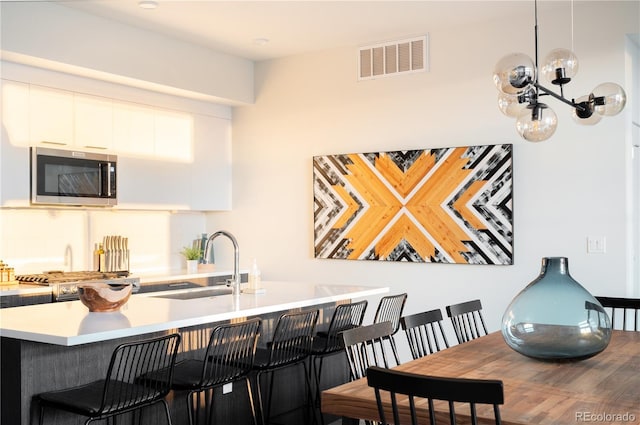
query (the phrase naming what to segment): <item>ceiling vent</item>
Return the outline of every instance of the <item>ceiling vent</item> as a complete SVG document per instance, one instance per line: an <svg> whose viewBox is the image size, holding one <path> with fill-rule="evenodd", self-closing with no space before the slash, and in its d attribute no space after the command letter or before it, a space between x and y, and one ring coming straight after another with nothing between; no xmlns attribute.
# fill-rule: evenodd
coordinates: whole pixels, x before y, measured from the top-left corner
<svg viewBox="0 0 640 425"><path fill-rule="evenodd" d="M358 61L358 80L364 80L410 73L423 72L427 72L428 68L427 58L428 56L428 39L426 35L420 37L400 40L367 46L359 48Z"/></svg>

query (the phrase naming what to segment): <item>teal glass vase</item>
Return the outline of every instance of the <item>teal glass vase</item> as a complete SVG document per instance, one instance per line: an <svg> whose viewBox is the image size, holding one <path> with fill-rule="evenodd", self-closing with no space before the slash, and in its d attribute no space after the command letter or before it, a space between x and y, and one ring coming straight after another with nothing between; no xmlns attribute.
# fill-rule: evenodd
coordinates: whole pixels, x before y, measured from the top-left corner
<svg viewBox="0 0 640 425"><path fill-rule="evenodd" d="M608 345L611 338L611 323L610 318L596 298L570 276L568 268L568 259L564 257L542 258L542 266L540 275L523 289L511 302L503 315L502 324L502 334L507 345L519 353L532 358L549 361L580 360L591 357L603 351Z"/></svg>

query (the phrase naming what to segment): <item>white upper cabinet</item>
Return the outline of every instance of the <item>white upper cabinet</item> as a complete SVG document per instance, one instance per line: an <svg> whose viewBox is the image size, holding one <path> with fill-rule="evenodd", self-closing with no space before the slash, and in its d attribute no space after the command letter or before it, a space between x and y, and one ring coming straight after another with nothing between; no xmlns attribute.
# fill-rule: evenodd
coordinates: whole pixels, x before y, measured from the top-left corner
<svg viewBox="0 0 640 425"><path fill-rule="evenodd" d="M109 150L113 149L113 133L114 125L113 102L111 99L74 93L74 146L79 148L100 149Z"/></svg>
<svg viewBox="0 0 640 425"><path fill-rule="evenodd" d="M21 146L26 147L30 145L29 136L29 85L24 83L3 80L1 81L2 103L2 124L6 133L3 137L7 138L8 143L14 146Z"/></svg>
<svg viewBox="0 0 640 425"><path fill-rule="evenodd" d="M6 107L12 129L16 134L14 145L31 146L41 144L72 148L84 148L105 150L113 148L113 109L112 100L106 98L70 92L31 84L4 81L2 85L7 85L7 91L3 90L3 106L7 103ZM26 131L28 137L23 137Z"/></svg>
<svg viewBox="0 0 640 425"><path fill-rule="evenodd" d="M194 137L199 142L194 144L194 162L197 166L192 167L191 178L191 205L193 210L231 210L232 189L231 180L231 162L232 158L231 145L231 124L230 120L198 115L194 115Z"/></svg>
<svg viewBox="0 0 640 425"><path fill-rule="evenodd" d="M61 145L69 145L73 144L74 136L74 97L72 92L34 85L31 84L29 98L29 117L30 139L33 144L45 142L45 143Z"/></svg>
<svg viewBox="0 0 640 425"><path fill-rule="evenodd" d="M180 211L191 210L189 183L189 170L185 169L184 164L145 158L136 158L122 155L118 159L118 209L173 210Z"/></svg>
<svg viewBox="0 0 640 425"><path fill-rule="evenodd" d="M155 111L153 107L120 101L115 101L113 111L113 147L116 152L120 154L128 154L145 157L152 155L155 149Z"/></svg>
<svg viewBox="0 0 640 425"><path fill-rule="evenodd" d="M162 115L165 119L168 115L172 119L156 128L156 132L163 132L162 141L163 150L157 151L158 158L144 157L120 156L118 166L118 208L131 209L194 210L202 211L231 210L231 120L199 114ZM188 118L189 126L184 122L173 122L179 115L184 119ZM172 157L165 156L172 152Z"/></svg>
<svg viewBox="0 0 640 425"><path fill-rule="evenodd" d="M2 132L0 136L0 207L24 207L30 205L30 193L29 144L29 85L11 81L2 80L0 85L2 96Z"/></svg>
<svg viewBox="0 0 640 425"><path fill-rule="evenodd" d="M171 159L173 161L183 161L187 162L193 160L193 147L194 143L193 126L194 119L192 114L176 111L160 109L156 109L155 114L155 157Z"/></svg>
<svg viewBox="0 0 640 425"><path fill-rule="evenodd" d="M2 80L2 113L3 133L0 160L0 206L30 206L29 146L58 144L61 148L109 151L118 155L118 209L180 210L231 210L231 119L170 109L45 87L32 84Z"/></svg>

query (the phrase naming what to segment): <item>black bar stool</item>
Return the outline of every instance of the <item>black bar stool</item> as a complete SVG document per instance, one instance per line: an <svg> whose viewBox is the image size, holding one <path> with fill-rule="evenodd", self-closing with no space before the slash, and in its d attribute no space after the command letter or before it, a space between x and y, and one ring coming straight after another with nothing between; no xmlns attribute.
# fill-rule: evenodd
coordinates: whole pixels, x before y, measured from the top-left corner
<svg viewBox="0 0 640 425"><path fill-rule="evenodd" d="M157 403L163 403L168 425L172 424L169 409L164 397L169 393L180 337L177 333L138 342L121 344L113 352L105 379L67 389L42 393L35 397L40 406L40 425L43 424L45 408L62 410L86 417L85 425L95 420L108 419L127 412L140 411L144 408ZM156 378L153 382L140 382L140 376L153 373Z"/></svg>
<svg viewBox="0 0 640 425"><path fill-rule="evenodd" d="M320 397L320 389L323 361L326 357L336 354L343 354L343 349L339 334L343 331L361 326L364 318L365 312L368 302L364 300L362 301L337 305L332 316L329 326L326 332L319 332L314 336L311 353L311 370L315 384L314 405L319 407ZM320 412L321 423L324 423L324 418Z"/></svg>
<svg viewBox="0 0 640 425"><path fill-rule="evenodd" d="M254 425L257 425L256 415L249 378L249 374L252 370L261 322L260 318L255 318L238 323L219 325L213 329L204 356L198 359L188 359L178 362L174 368L174 374L171 389L181 391L187 391L186 398L189 422L190 425L194 424L194 416L198 417L201 409L201 400L200 393L205 392L206 424L210 424L213 416L213 390L218 387L245 379ZM155 374L145 375L145 381L155 381Z"/></svg>
<svg viewBox="0 0 640 425"><path fill-rule="evenodd" d="M306 362L310 354L312 340L319 314L319 310L314 310L294 313L286 313L280 316L275 327L272 341L268 343L266 348L257 348L254 369L256 373L256 385L262 421L262 425L268 425L270 418L270 411L273 392L273 379L275 371L287 367L298 365L302 365L304 369L304 376L306 388L306 400L310 401L312 390L310 384ZM261 385L261 378L264 373L269 373L269 382L268 399L266 405L263 400ZM316 422L315 413L312 408L313 421Z"/></svg>

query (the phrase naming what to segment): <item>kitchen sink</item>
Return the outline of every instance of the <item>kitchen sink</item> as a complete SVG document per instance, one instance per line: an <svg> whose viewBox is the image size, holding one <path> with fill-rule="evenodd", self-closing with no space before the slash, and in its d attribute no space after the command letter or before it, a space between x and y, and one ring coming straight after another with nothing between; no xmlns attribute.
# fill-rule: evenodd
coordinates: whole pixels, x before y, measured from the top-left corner
<svg viewBox="0 0 640 425"><path fill-rule="evenodd" d="M175 291L170 291L171 293L164 292L156 295L151 295L152 297L173 299L180 300L187 300L201 298L205 298L223 295L227 295L232 293L232 288L220 285L222 286L216 287L190 289Z"/></svg>

